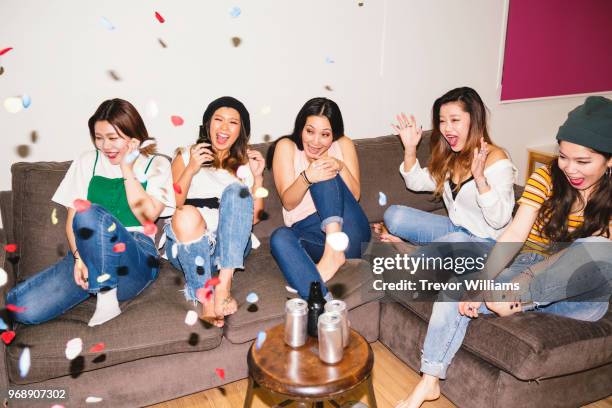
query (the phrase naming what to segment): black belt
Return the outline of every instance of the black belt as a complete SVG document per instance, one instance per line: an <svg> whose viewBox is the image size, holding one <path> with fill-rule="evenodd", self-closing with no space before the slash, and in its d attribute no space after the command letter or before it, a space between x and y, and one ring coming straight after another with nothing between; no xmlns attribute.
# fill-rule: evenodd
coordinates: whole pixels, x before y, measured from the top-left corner
<svg viewBox="0 0 612 408"><path fill-rule="evenodd" d="M215 197L210 198L198 199L192 198L186 199L184 204L186 205L190 205L201 208L206 207L213 209L218 209L220 204L219 198Z"/></svg>

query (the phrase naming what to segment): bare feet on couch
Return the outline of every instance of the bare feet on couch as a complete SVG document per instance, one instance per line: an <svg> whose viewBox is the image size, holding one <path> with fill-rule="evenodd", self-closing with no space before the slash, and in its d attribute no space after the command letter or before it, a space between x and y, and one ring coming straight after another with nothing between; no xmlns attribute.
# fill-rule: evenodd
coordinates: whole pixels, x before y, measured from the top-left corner
<svg viewBox="0 0 612 408"><path fill-rule="evenodd" d="M234 269L220 269L219 275L220 283L215 287L214 298L214 312L217 318L222 318L225 316L230 315L236 312L238 308L238 305L236 301L231 295L231 288Z"/></svg>
<svg viewBox="0 0 612 408"><path fill-rule="evenodd" d="M326 282L330 280L334 276L338 270L346 261L345 255L343 251L337 251L332 248L328 243L326 243L323 255L319 262L316 266L323 281Z"/></svg>
<svg viewBox="0 0 612 408"><path fill-rule="evenodd" d="M440 394L439 378L430 375L424 374L420 381L409 396L405 399L398 402L395 408L418 408L422 406L423 402L428 401L432 401L438 399Z"/></svg>
<svg viewBox="0 0 612 408"><path fill-rule="evenodd" d="M509 316L518 312L522 311L522 306L520 302L485 302L487 308L502 317Z"/></svg>
<svg viewBox="0 0 612 408"><path fill-rule="evenodd" d="M211 297L205 301L202 305L202 312L200 315L200 319L214 326L219 327L224 327L224 318L217 318L214 311L214 299Z"/></svg>
<svg viewBox="0 0 612 408"><path fill-rule="evenodd" d="M374 224L373 229L375 233L379 235L379 238L381 242L403 242L402 239L389 233L389 232L384 223L381 222L379 223Z"/></svg>

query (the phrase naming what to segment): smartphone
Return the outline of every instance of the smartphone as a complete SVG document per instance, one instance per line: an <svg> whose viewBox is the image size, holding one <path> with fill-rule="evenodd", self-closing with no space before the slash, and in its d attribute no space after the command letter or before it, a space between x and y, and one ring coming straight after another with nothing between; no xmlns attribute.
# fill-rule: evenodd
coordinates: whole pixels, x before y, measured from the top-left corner
<svg viewBox="0 0 612 408"><path fill-rule="evenodd" d="M200 125L199 135L198 139L196 143L204 143L208 144L210 149L212 146L211 141L209 133L209 126L207 125ZM212 163L211 161L207 161L202 164L202 167L209 167L213 164Z"/></svg>

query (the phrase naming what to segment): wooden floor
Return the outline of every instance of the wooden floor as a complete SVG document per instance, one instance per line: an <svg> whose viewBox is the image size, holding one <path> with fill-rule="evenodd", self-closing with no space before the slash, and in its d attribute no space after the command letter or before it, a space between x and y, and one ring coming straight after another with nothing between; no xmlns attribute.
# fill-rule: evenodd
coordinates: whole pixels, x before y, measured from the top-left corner
<svg viewBox="0 0 612 408"><path fill-rule="evenodd" d="M374 386L378 407L383 408L391 408L410 391L419 380L419 375L394 356L381 342L374 342L372 346L375 356L373 374ZM244 379L218 388L208 390L181 398L152 406L154 408L242 408L248 380ZM257 388L253 403L254 408L270 407L282 401L282 399L273 397L263 389ZM361 401L367 404L367 399L364 386L339 402L344 403L350 401ZM423 408L450 408L455 406L443 396L436 401L424 404ZM586 406L590 408L612 408L612 397ZM324 407L332 407L327 402ZM294 407L295 403L289 406Z"/></svg>

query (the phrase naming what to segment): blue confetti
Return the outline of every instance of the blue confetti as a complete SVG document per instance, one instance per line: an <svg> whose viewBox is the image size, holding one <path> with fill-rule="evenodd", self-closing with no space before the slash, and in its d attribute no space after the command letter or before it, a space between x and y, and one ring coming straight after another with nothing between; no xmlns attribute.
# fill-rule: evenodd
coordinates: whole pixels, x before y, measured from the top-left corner
<svg viewBox="0 0 612 408"><path fill-rule="evenodd" d="M328 64L332 64L336 62L330 57L326 57L325 62Z"/></svg>
<svg viewBox="0 0 612 408"><path fill-rule="evenodd" d="M22 378L26 377L28 373L30 368L31 362L30 350L29 347L25 347L20 357L19 361L19 365L20 375Z"/></svg>
<svg viewBox="0 0 612 408"><path fill-rule="evenodd" d="M31 104L31 99L29 95L25 94L23 95L22 96L22 103L23 107L27 109Z"/></svg>
<svg viewBox="0 0 612 408"><path fill-rule="evenodd" d="M247 295L246 300L249 303L254 303L258 302L259 299L257 294L253 292L252 292Z"/></svg>
<svg viewBox="0 0 612 408"><path fill-rule="evenodd" d="M229 11L229 13L232 18L236 18L240 16L241 15L241 11L240 7L236 6L233 6Z"/></svg>
<svg viewBox="0 0 612 408"><path fill-rule="evenodd" d="M100 21L104 28L105 28L110 31L115 30L115 26L105 17L101 17Z"/></svg>
<svg viewBox="0 0 612 408"><path fill-rule="evenodd" d="M204 265L204 259L203 257L198 255L195 259L195 264L200 267Z"/></svg>
<svg viewBox="0 0 612 408"><path fill-rule="evenodd" d="M8 327L4 320L1 317L0 319L0 330L8 330Z"/></svg>
<svg viewBox="0 0 612 408"><path fill-rule="evenodd" d="M379 197L378 202L380 206L384 206L387 205L387 199L386 195L382 192L379 192Z"/></svg>
<svg viewBox="0 0 612 408"><path fill-rule="evenodd" d="M124 157L124 163L129 164L136 160L140 154L140 150L136 149Z"/></svg>
<svg viewBox="0 0 612 408"><path fill-rule="evenodd" d="M262 346L266 339L266 332L262 331L260 331L257 336L256 345L256 349L259 350Z"/></svg>

